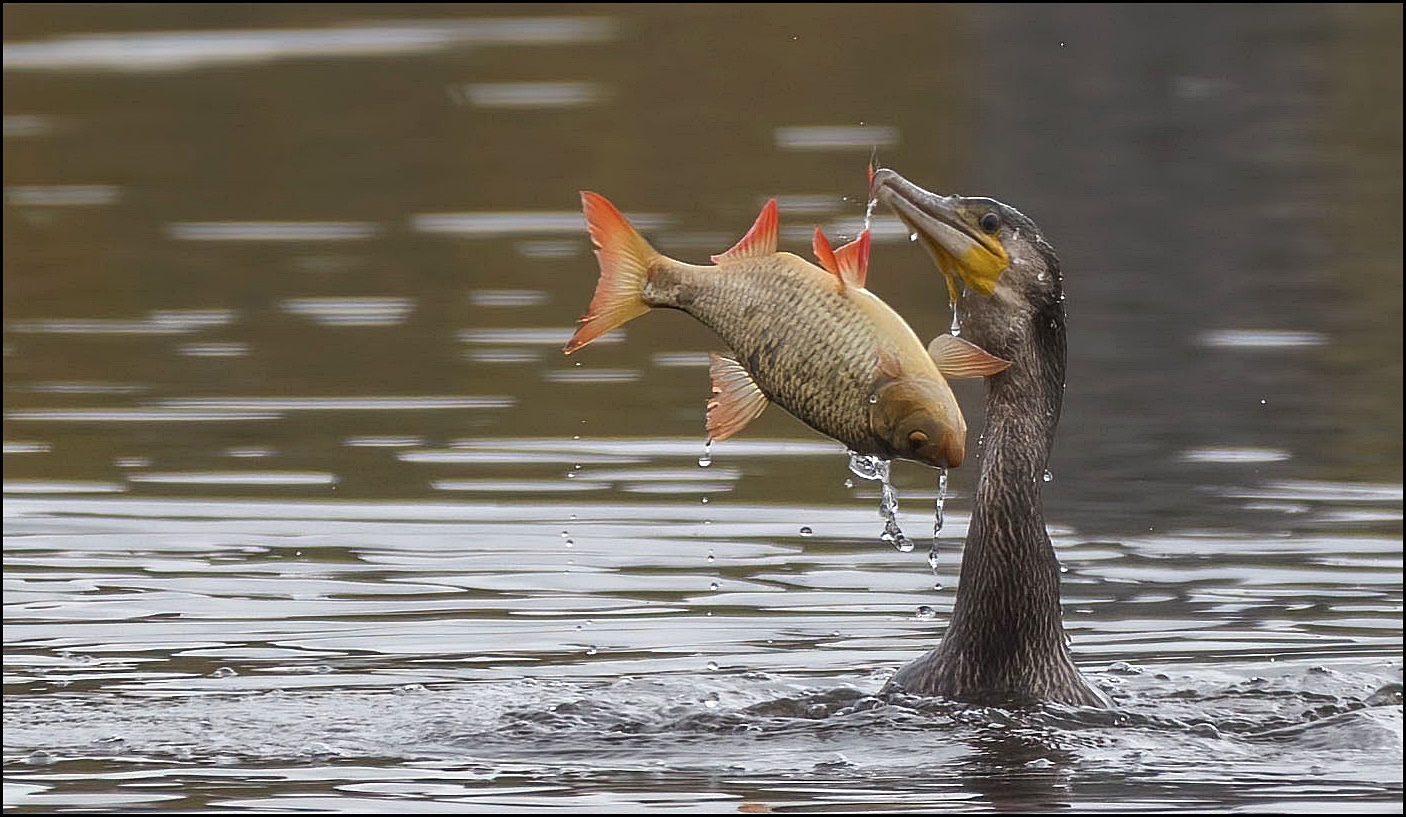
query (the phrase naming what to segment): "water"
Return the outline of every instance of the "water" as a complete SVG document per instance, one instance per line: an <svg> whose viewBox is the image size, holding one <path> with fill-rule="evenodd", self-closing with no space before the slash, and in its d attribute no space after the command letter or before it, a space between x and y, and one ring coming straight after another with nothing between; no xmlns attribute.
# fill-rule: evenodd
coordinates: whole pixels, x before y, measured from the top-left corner
<svg viewBox="0 0 1406 817"><path fill-rule="evenodd" d="M1400 6L1256 7L868 6L808 17L785 6L582 7L559 16L387 6L5 6L5 806L15 813L69 810L408 811L1306 811L1399 812L1402 800ZM576 204L579 188L606 193L664 250L697 262L732 245L770 195L782 201L782 247L806 255L813 226L852 236L866 215L853 193L876 146L887 164L930 188L1001 197L1041 222L1063 258L1070 331L1069 387L1044 493L1075 659L1118 709L1011 712L876 695L891 672L936 644L949 617L979 459L953 471L944 510L942 587L916 555L882 545L873 517L884 483L851 479L844 450L773 408L733 440L704 444L709 331L676 313L649 314L568 359L559 353L597 277ZM943 281L893 217L878 211L870 286L930 338L950 323ZM932 470L898 461L887 482L910 510L938 502ZM982 385L957 381L973 436L982 429Z"/></svg>

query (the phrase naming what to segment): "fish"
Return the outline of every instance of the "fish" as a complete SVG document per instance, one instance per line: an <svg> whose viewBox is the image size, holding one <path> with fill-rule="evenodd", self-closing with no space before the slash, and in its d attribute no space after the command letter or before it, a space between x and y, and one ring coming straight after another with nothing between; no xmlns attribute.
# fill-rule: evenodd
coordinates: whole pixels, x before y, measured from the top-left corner
<svg viewBox="0 0 1406 817"><path fill-rule="evenodd" d="M601 336L654 309L680 309L710 328L729 346L731 354L710 354L711 397L707 403L705 425L709 441L732 438L774 402L811 428L845 445L853 453L889 460L906 459L938 468L956 468L964 460L967 426L946 377L977 377L997 372L1010 364L961 339L946 334L925 347L903 317L866 288L871 238L867 229L850 243L835 249L817 226L811 243L819 265L778 249L779 214L776 199L769 200L750 229L730 250L711 257L712 265L694 265L663 255L651 246L607 198L591 191L581 192L582 208L601 272L591 302L563 351L570 355Z"/></svg>

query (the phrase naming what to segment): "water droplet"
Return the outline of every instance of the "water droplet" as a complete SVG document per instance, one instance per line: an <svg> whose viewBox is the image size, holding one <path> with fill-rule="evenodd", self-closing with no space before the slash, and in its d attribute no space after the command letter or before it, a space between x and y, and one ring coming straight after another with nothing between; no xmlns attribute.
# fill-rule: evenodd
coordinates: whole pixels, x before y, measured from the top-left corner
<svg viewBox="0 0 1406 817"><path fill-rule="evenodd" d="M861 455L850 451L849 468L854 475L864 479L880 481L882 487L879 514L885 521L885 527L880 536L881 541L891 545L902 552L910 552L913 548L913 542L906 537L898 526L896 520L898 505L897 493L890 482L890 463L876 456Z"/></svg>
<svg viewBox="0 0 1406 817"><path fill-rule="evenodd" d="M238 673L233 669L229 667L220 667L211 673L211 677L220 678L225 678L237 676Z"/></svg>
<svg viewBox="0 0 1406 817"><path fill-rule="evenodd" d="M573 435L572 438L575 442L580 440L580 436L578 435Z"/></svg>
<svg viewBox="0 0 1406 817"><path fill-rule="evenodd" d="M916 613L916 617L921 620L928 620L935 619L937 614L936 610L930 606L924 605L917 608Z"/></svg>
<svg viewBox="0 0 1406 817"><path fill-rule="evenodd" d="M712 464L711 451L711 446L712 440L708 439L705 444L704 452L700 456L698 459L698 465L701 467L708 467Z"/></svg>
<svg viewBox="0 0 1406 817"><path fill-rule="evenodd" d="M870 394L868 397L868 402L871 404L876 404L879 399L877 394Z"/></svg>
<svg viewBox="0 0 1406 817"><path fill-rule="evenodd" d="M707 496L701 498L701 504L708 504L710 500Z"/></svg>
<svg viewBox="0 0 1406 817"><path fill-rule="evenodd" d="M705 664L707 671L716 671L719 669L719 665L715 661L710 661Z"/></svg>
<svg viewBox="0 0 1406 817"><path fill-rule="evenodd" d="M1042 480L1047 483L1051 482L1053 480L1053 476L1051 471L1047 469L1043 473Z"/></svg>
<svg viewBox="0 0 1406 817"><path fill-rule="evenodd" d="M1261 405L1265 405L1267 404L1265 399L1261 399L1260 402Z"/></svg>
<svg viewBox="0 0 1406 817"><path fill-rule="evenodd" d="M854 487L854 483L852 479L846 478L843 483L843 486L848 489L852 489Z"/></svg>
<svg viewBox="0 0 1406 817"><path fill-rule="evenodd" d="M799 530L800 536L804 537L808 537L813 534L813 530L808 526L802 526Z"/></svg>
<svg viewBox="0 0 1406 817"><path fill-rule="evenodd" d="M709 564L715 562L716 557L715 556L714 551L710 549L707 555L706 560Z"/></svg>
<svg viewBox="0 0 1406 817"><path fill-rule="evenodd" d="M585 650L585 655L596 655L598 652L598 648L593 645L588 645Z"/></svg>
<svg viewBox="0 0 1406 817"><path fill-rule="evenodd" d="M709 591L719 591L719 584L716 582L711 582L709 586Z"/></svg>
<svg viewBox="0 0 1406 817"><path fill-rule="evenodd" d="M929 550L927 557L927 561L934 575L937 572L939 563L939 550L935 541Z"/></svg>
<svg viewBox="0 0 1406 817"><path fill-rule="evenodd" d="M918 233L914 232L909 234L909 242L915 242L919 239Z"/></svg>
<svg viewBox="0 0 1406 817"><path fill-rule="evenodd" d="M570 538L566 538L563 543L564 547L569 548L574 547L574 541Z"/></svg>

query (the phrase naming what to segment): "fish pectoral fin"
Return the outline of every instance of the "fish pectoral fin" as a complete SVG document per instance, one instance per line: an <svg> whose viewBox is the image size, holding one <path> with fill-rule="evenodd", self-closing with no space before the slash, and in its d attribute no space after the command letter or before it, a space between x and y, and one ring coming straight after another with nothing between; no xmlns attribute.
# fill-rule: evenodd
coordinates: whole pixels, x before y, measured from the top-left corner
<svg viewBox="0 0 1406 817"><path fill-rule="evenodd" d="M765 409L769 401L749 374L738 361L732 358L714 353L710 357L709 369L713 396L707 403L706 428L709 440L725 440L743 429Z"/></svg>
<svg viewBox="0 0 1406 817"><path fill-rule="evenodd" d="M999 373L1010 366L1011 362L995 356L967 341L949 334L943 334L934 339L928 346L928 352L943 375L949 377L972 377L989 376Z"/></svg>
<svg viewBox="0 0 1406 817"><path fill-rule="evenodd" d="M724 253L712 256L711 260L716 264L721 264L727 261L771 255L777 252L779 225L778 205L775 199L771 199L765 205L753 225L738 243Z"/></svg>

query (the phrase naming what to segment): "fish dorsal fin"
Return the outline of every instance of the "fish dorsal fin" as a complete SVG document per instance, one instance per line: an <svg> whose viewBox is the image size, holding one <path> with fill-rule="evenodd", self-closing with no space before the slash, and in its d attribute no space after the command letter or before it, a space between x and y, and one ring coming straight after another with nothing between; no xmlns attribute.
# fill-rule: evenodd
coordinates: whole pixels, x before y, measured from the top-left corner
<svg viewBox="0 0 1406 817"><path fill-rule="evenodd" d="M863 288L866 280L870 251L870 231L866 228L857 239L834 250L834 257L838 267L838 274L843 282L847 285Z"/></svg>
<svg viewBox="0 0 1406 817"><path fill-rule="evenodd" d="M974 344L950 334L943 334L934 339L928 346L928 352L943 375L949 377L971 377L990 376L998 373L1010 366L1011 362L992 355Z"/></svg>
<svg viewBox="0 0 1406 817"><path fill-rule="evenodd" d="M750 375L736 359L714 353L710 355L710 365L709 370L713 396L707 404L706 430L709 440L725 440L742 430L765 409L769 402Z"/></svg>
<svg viewBox="0 0 1406 817"><path fill-rule="evenodd" d="M813 251L822 268L840 278L840 268L833 249L828 239L820 228L816 226L813 239Z"/></svg>
<svg viewBox="0 0 1406 817"><path fill-rule="evenodd" d="M750 229L737 244L725 252L710 258L716 265L728 261L774 254L777 250L779 223L778 206L775 199L771 199L766 204Z"/></svg>

